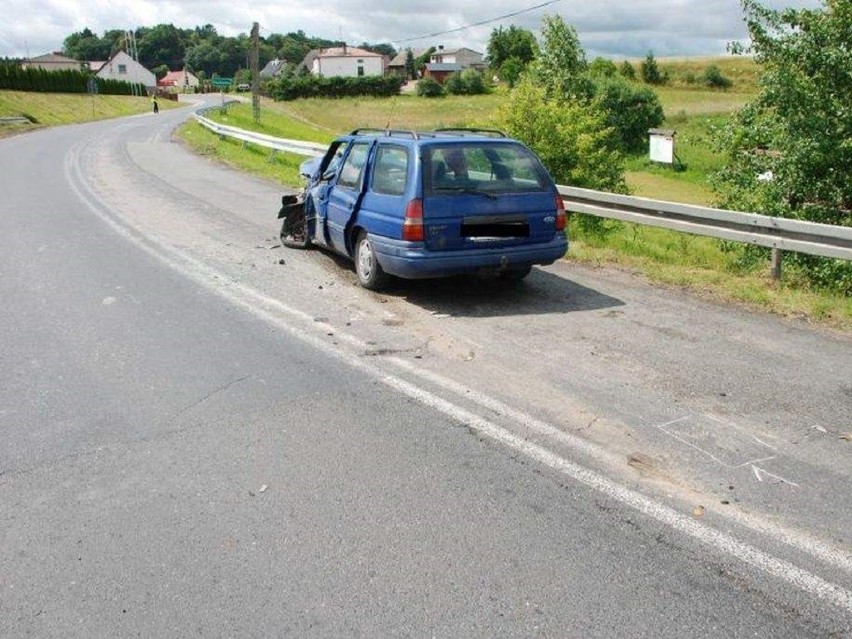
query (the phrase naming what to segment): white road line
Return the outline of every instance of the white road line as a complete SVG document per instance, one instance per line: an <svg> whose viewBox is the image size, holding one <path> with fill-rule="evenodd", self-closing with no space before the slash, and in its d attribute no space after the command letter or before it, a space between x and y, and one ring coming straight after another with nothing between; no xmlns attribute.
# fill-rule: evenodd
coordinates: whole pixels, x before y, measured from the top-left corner
<svg viewBox="0 0 852 639"><path fill-rule="evenodd" d="M108 211L88 184L79 166L78 155L83 146L82 142L70 150L65 165L66 178L81 202L119 234L171 268L305 343L381 381L388 386L466 425L484 436L584 484L713 548L776 577L812 595L852 612L852 592L825 580L790 563L772 556L603 476L596 472L568 460L537 444L527 441L506 429L399 377L385 372L365 358L340 349L312 332L298 328L273 312L283 312L298 320L315 324L308 315L243 284L233 281L209 266L172 247L156 244ZM836 566L852 565L849 558L835 549L817 543L801 544L796 537L787 535L779 538L803 550L812 552ZM601 458L596 446L583 442L583 451ZM359 340L347 335L346 342L360 344ZM779 532L773 527L765 526L764 532ZM454 382L446 379L443 386L452 387ZM536 420L527 417L525 424L534 424ZM336 339L344 337L338 328ZM546 425L549 432L559 429Z"/></svg>

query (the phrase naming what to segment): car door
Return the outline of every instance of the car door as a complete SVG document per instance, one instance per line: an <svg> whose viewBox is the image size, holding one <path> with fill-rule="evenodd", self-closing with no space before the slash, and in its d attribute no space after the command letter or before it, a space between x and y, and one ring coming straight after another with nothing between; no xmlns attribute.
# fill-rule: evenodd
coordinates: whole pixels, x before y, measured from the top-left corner
<svg viewBox="0 0 852 639"><path fill-rule="evenodd" d="M373 141L355 141L350 146L336 178L328 192L327 215L325 222L329 246L342 253L347 255L345 236L347 225L359 206L363 190L367 164Z"/></svg>
<svg viewBox="0 0 852 639"><path fill-rule="evenodd" d="M310 186L308 196L310 200L308 210L308 231L313 243L323 246L329 246L327 223L328 213L328 205L330 190L337 179L340 166L348 145L346 141L335 141L330 147L324 158L323 158Z"/></svg>

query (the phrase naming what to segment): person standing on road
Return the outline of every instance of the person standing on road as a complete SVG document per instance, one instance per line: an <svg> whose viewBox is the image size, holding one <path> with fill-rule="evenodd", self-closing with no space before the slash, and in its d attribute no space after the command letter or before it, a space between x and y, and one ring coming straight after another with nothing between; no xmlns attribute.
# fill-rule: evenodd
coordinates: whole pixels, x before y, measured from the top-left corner
<svg viewBox="0 0 852 639"><path fill-rule="evenodd" d="M152 95L153 112L156 114L160 113L159 112L159 107L156 94Z"/></svg>

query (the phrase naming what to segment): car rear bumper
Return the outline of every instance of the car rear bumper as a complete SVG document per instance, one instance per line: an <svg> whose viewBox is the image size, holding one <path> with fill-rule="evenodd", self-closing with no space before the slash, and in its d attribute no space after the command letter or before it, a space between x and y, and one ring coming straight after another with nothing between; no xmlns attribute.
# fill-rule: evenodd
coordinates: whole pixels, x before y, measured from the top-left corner
<svg viewBox="0 0 852 639"><path fill-rule="evenodd" d="M451 251L434 251L426 249L422 242L408 242L370 234L370 239L380 264L387 273L403 278L412 279L438 277L492 270L497 272L507 270L524 268L528 266L550 264L566 254L568 246L567 237L562 233L557 233L550 242L503 247L489 247Z"/></svg>

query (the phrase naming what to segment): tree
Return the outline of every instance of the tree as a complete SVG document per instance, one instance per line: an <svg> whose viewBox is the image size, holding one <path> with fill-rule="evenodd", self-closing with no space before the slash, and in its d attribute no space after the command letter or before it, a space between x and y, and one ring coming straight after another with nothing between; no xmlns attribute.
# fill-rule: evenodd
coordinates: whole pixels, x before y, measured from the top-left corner
<svg viewBox="0 0 852 639"><path fill-rule="evenodd" d="M522 62L515 58L510 58L501 65L499 72L499 77L509 85L509 87L514 87L525 70L526 66Z"/></svg>
<svg viewBox="0 0 852 639"><path fill-rule="evenodd" d="M565 101L555 95L549 95L546 89L529 77L524 77L512 92L508 101L497 113L501 128L534 149L556 181L561 184L620 192L626 191L620 154L616 151L611 129L606 126L601 112L577 101Z"/></svg>
<svg viewBox="0 0 852 639"><path fill-rule="evenodd" d="M397 54L397 52L391 44L386 43L372 44L365 42L359 45L359 48L386 56L390 59L394 58Z"/></svg>
<svg viewBox="0 0 852 639"><path fill-rule="evenodd" d="M430 61L432 55L436 50L435 46L430 47L423 53L415 59L415 69L418 71L422 70L425 65Z"/></svg>
<svg viewBox="0 0 852 639"><path fill-rule="evenodd" d="M412 49L408 48L406 51L405 64L405 73L406 79L411 80L416 79L416 73L415 62Z"/></svg>
<svg viewBox="0 0 852 639"><path fill-rule="evenodd" d="M644 81L649 84L655 85L664 84L666 80L665 76L660 73L656 60L653 54L653 52L649 51L645 59L640 65L641 75Z"/></svg>
<svg viewBox="0 0 852 639"><path fill-rule="evenodd" d="M618 76L608 78L600 78L595 82L596 102L603 112L605 125L612 128L622 151L629 152L636 152L648 147L648 129L658 127L664 120L663 108L655 92L649 87L632 83Z"/></svg>
<svg viewBox="0 0 852 639"><path fill-rule="evenodd" d="M576 30L572 26L565 23L561 16L544 16L542 30L543 43L538 56L530 66L531 73L538 78L537 82L546 89L549 94L561 94L562 96L583 99L590 97L592 93L591 84L586 74L587 64L584 51L580 44Z"/></svg>
<svg viewBox="0 0 852 639"><path fill-rule="evenodd" d="M219 48L216 43L204 41L188 49L185 56L185 65L192 69L195 73L203 71L207 77L211 77L216 73L220 73L225 66L226 62L226 56Z"/></svg>
<svg viewBox="0 0 852 639"><path fill-rule="evenodd" d="M629 61L625 60L619 68L619 74L626 79L630 80L634 80L636 76L635 70L633 66Z"/></svg>
<svg viewBox="0 0 852 639"><path fill-rule="evenodd" d="M741 110L722 134L721 145L727 156L726 165L715 181L720 206L774 216L807 220L847 227L852 226L852 120L849 98L852 93L852 70L848 54L852 47L852 4L847 0L826 0L820 9L788 9L781 11L767 9L754 0L742 0L755 60L761 69L758 95ZM824 259L793 253L786 260L799 268L811 282L852 295L852 262Z"/></svg>
<svg viewBox="0 0 852 639"><path fill-rule="evenodd" d="M588 72L591 77L606 78L610 78L616 76L618 73L618 67L610 60L600 57L596 57L588 67Z"/></svg>
<svg viewBox="0 0 852 639"><path fill-rule="evenodd" d="M487 47L487 56L490 67L499 74L503 66L512 59L514 65L520 64L523 68L530 63L536 56L538 49L535 37L531 31L513 25L504 30L502 26L492 31Z"/></svg>
<svg viewBox="0 0 852 639"><path fill-rule="evenodd" d="M85 27L82 31L71 34L64 40L63 47L63 53L67 56L80 61L107 60L112 52L111 49L111 40L104 38L99 38L89 29Z"/></svg>
<svg viewBox="0 0 852 639"><path fill-rule="evenodd" d="M183 67L185 49L183 35L173 24L160 24L148 29L139 29L137 35L140 63L147 68L153 68L164 64L174 70Z"/></svg>

